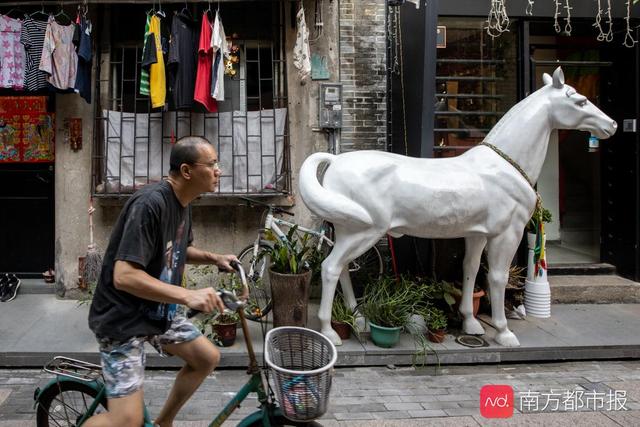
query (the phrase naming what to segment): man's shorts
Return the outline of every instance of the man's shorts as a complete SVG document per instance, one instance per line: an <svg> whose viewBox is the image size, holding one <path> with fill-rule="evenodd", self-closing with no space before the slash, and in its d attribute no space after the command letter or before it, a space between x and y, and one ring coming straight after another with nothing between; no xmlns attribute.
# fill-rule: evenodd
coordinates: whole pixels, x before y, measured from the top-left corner
<svg viewBox="0 0 640 427"><path fill-rule="evenodd" d="M108 338L97 338L98 340L104 379L105 380L107 397L112 398L124 397L134 393L142 387L143 383L146 357L143 343L148 342L163 356L168 355L162 350L162 345L171 344L177 344L192 341L203 334L188 320L182 315L178 314L173 320L170 328L163 335L135 337L123 342L115 341Z"/></svg>

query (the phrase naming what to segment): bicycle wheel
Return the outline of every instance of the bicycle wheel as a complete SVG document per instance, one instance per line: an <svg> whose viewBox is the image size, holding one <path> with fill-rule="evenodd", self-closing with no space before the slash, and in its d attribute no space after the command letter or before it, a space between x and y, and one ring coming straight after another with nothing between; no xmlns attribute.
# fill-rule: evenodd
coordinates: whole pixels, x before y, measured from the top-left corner
<svg viewBox="0 0 640 427"><path fill-rule="evenodd" d="M81 382L63 381L44 391L40 397L37 409L37 427L67 427L76 426L81 417L85 414L98 394L96 390L88 385ZM95 414L101 413L107 411L107 399L104 395L94 413Z"/></svg>
<svg viewBox="0 0 640 427"><path fill-rule="evenodd" d="M316 427L320 427L323 425L315 421L304 422L300 422L292 421L281 415L272 415L269 420L272 427L283 426L297 426ZM264 425L261 420L248 425L250 427L260 427Z"/></svg>
<svg viewBox="0 0 640 427"><path fill-rule="evenodd" d="M250 320L258 320L266 316L272 310L271 291L269 280L269 276L267 271L270 263L270 258L266 255L256 261L253 256L254 245L250 245L241 251L238 257L247 275L247 283L249 290L249 298L248 303L245 309L245 317ZM265 241L260 241L258 252L270 248L270 245Z"/></svg>

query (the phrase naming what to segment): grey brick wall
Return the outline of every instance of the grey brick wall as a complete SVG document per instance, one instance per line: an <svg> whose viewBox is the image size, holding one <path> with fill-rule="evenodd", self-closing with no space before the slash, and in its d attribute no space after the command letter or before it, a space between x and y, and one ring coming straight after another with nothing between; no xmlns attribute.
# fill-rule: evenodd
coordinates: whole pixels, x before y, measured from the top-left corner
<svg viewBox="0 0 640 427"><path fill-rule="evenodd" d="M340 69L344 100L343 107L344 124L341 137L341 152L368 149L386 150L386 67L385 0L342 0L340 4Z"/></svg>

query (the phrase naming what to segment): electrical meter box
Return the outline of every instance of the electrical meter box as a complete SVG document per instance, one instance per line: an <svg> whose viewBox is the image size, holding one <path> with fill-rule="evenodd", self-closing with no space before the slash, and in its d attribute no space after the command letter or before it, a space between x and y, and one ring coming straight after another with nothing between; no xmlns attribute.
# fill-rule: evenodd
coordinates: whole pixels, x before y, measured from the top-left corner
<svg viewBox="0 0 640 427"><path fill-rule="evenodd" d="M319 110L319 128L337 129L342 128L342 85L338 83L320 83Z"/></svg>

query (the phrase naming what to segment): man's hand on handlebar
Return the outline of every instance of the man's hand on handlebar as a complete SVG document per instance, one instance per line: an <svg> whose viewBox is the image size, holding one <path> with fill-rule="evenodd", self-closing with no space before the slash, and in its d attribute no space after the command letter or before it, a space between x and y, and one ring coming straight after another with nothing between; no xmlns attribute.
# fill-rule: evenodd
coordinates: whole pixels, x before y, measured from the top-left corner
<svg viewBox="0 0 640 427"><path fill-rule="evenodd" d="M218 255L216 260L216 264L220 271L227 272L234 272L237 270L231 265L233 261L239 262L235 254L227 254L225 255Z"/></svg>
<svg viewBox="0 0 640 427"><path fill-rule="evenodd" d="M190 291L187 297L186 305L191 309L207 313L217 310L222 313L225 308L223 301L213 288L209 287L209 288L198 289Z"/></svg>

